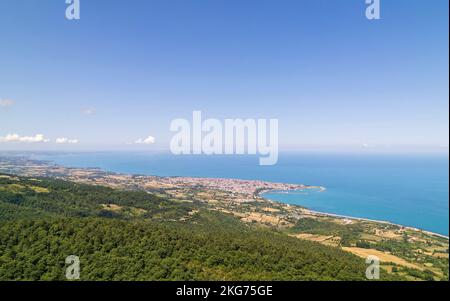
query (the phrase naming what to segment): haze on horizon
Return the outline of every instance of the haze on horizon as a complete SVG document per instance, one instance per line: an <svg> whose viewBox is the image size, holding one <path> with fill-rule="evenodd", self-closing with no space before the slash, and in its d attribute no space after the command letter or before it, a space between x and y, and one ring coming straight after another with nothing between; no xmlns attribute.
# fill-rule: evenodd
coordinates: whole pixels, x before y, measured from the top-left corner
<svg viewBox="0 0 450 301"><path fill-rule="evenodd" d="M152 151L167 150L173 133L169 131L170 122L176 118L191 119L193 110L201 110L207 118L279 118L280 150L423 151L448 152L449 136L449 89L448 1L403 0L391 1L382 0L381 20L368 21L365 16L365 1L288 0L280 2L271 0L225 1L190 0L120 1L81 1L81 20L69 21L65 19L65 1L36 1L16 0L0 2L0 36L4 42L0 51L0 150L137 150Z"/></svg>

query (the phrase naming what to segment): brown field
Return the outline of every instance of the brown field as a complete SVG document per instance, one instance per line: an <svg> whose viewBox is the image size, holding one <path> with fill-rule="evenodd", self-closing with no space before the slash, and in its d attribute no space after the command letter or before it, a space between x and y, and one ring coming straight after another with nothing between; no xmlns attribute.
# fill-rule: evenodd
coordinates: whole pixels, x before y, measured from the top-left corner
<svg viewBox="0 0 450 301"><path fill-rule="evenodd" d="M278 217L271 216L263 214L253 213L251 213L242 218L242 221L246 222L250 222L254 221L260 223L266 223L277 226L280 220Z"/></svg>
<svg viewBox="0 0 450 301"><path fill-rule="evenodd" d="M289 236L295 237L301 239L317 242L327 245L334 246L338 246L341 238L337 236L329 236L317 235L306 233L303 233L299 234L293 234Z"/></svg>
<svg viewBox="0 0 450 301"><path fill-rule="evenodd" d="M447 259L449 258L449 254L447 253L434 253L432 256L440 258L447 258Z"/></svg>
<svg viewBox="0 0 450 301"><path fill-rule="evenodd" d="M350 252L360 257L365 258L366 258L371 255L377 256L381 261L386 263L390 262L403 266L420 270L424 270L424 268L418 265L409 262L401 258L394 255L390 254L380 251L372 249L368 249L353 247L343 247L342 249L346 251Z"/></svg>
<svg viewBox="0 0 450 301"><path fill-rule="evenodd" d="M267 207L261 209L264 211L269 212L279 212L280 210L275 208Z"/></svg>
<svg viewBox="0 0 450 301"><path fill-rule="evenodd" d="M401 239L402 237L402 236L394 231L390 230L385 231L377 229L375 231L375 235L383 238L394 239Z"/></svg>

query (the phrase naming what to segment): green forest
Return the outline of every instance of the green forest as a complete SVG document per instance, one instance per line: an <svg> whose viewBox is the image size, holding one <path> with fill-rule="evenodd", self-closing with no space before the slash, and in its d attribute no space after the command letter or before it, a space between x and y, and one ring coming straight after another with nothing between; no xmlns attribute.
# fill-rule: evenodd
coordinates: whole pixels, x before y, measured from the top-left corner
<svg viewBox="0 0 450 301"><path fill-rule="evenodd" d="M53 179L37 179L0 175L0 280L65 280L66 265L65 258L71 254L80 257L80 280L365 280L366 263L362 259L336 248L294 238L277 231L243 223L235 218L221 213L209 211L199 203L185 203L162 198L142 191L121 191L99 186L84 185ZM382 280L400 279L386 273Z"/></svg>

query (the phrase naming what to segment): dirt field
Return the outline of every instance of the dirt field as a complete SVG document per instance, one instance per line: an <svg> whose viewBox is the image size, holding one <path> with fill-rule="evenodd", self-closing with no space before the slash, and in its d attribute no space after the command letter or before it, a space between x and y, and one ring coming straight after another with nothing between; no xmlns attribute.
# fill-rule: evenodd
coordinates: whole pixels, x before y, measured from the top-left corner
<svg viewBox="0 0 450 301"><path fill-rule="evenodd" d="M402 236L394 231L390 230L385 231L376 229L375 231L375 235L383 238L394 239L401 239L402 237Z"/></svg>
<svg viewBox="0 0 450 301"><path fill-rule="evenodd" d="M337 246L338 246L340 241L340 237L334 236L329 236L315 235L307 233L300 233L302 234L298 234L290 235L297 238L302 239L318 242L326 245Z"/></svg>
<svg viewBox="0 0 450 301"><path fill-rule="evenodd" d="M245 222L250 222L254 221L260 223L266 223L277 226L280 220L278 217L256 213L251 213L247 215L246 216L246 217L241 219Z"/></svg>
<svg viewBox="0 0 450 301"><path fill-rule="evenodd" d="M403 259L393 255L380 251L372 249L368 249L353 247L343 247L342 249L344 250L352 253L363 258L366 258L371 255L377 256L381 261L381 263L385 263L390 262L407 267L422 270L424 270L424 268L418 265L409 262Z"/></svg>

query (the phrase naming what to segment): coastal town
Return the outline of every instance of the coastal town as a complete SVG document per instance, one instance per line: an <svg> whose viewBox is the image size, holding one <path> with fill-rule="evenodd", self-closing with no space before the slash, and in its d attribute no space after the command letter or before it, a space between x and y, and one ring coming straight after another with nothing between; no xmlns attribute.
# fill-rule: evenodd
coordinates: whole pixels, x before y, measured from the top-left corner
<svg viewBox="0 0 450 301"><path fill-rule="evenodd" d="M253 180L185 177L166 177L142 175L130 175L104 171L98 168L68 168L45 161L31 159L21 156L0 156L0 174L23 176L32 178L47 177L85 184L98 185L124 190L142 190L155 195L180 202L198 202L204 208L232 216L251 225L276 229L298 239L307 240L342 249L364 258L370 255L376 255L382 262L383 268L390 272L407 271L401 273L409 275L416 271L429 274L433 281L448 277L448 262L449 252L448 237L414 228L398 225L383 221L374 221L366 219L340 216L313 211L303 207L271 201L263 197L262 193L269 191L293 191L313 189L324 191L326 187L299 184L277 183ZM104 204L104 209L113 211L123 209L113 204ZM197 213L195 209L182 219L187 221ZM134 208L138 213L141 208ZM408 276L413 280L415 276Z"/></svg>

